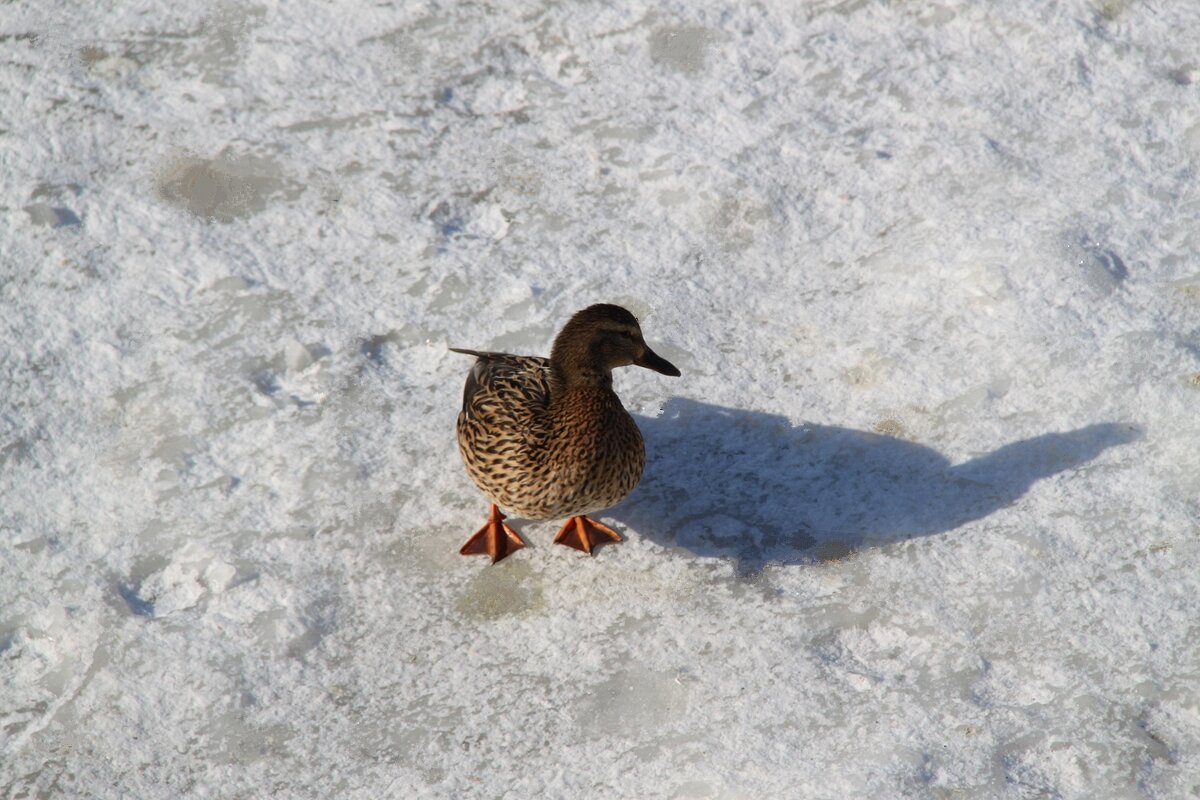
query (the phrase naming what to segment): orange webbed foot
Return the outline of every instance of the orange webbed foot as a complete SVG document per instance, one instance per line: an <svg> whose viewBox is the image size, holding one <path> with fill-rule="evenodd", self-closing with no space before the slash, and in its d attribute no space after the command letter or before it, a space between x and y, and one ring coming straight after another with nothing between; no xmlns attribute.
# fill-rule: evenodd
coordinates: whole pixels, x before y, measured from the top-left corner
<svg viewBox="0 0 1200 800"><path fill-rule="evenodd" d="M461 555L487 554L494 564L513 552L524 547L525 543L519 535L503 522L505 515L501 513L496 505L492 504L488 522L477 531L472 536L460 550Z"/></svg>
<svg viewBox="0 0 1200 800"><path fill-rule="evenodd" d="M595 547L600 544L623 541L621 535L610 527L581 515L570 518L556 536L554 542L580 550L591 555Z"/></svg>

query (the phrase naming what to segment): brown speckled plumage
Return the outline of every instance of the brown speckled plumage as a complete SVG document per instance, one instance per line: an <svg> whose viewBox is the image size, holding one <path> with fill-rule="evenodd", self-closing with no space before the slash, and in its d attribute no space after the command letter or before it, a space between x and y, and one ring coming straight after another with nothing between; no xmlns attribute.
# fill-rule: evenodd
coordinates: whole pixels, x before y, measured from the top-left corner
<svg viewBox="0 0 1200 800"><path fill-rule="evenodd" d="M646 458L641 433L611 387L611 369L633 363L673 376L680 372L651 351L644 342L636 318L622 307L602 304L587 308L573 316L556 338L550 359L454 349L478 357L467 378L457 430L460 451L467 469L477 486L497 505L516 515L532 519L573 517L558 538L562 540L574 518L612 506L630 493L639 481ZM464 552L486 552L471 546L487 527L464 548ZM487 551L496 561L508 553ZM515 543L520 538L505 526ZM579 548L591 552L590 541ZM600 525L587 519L582 525Z"/></svg>

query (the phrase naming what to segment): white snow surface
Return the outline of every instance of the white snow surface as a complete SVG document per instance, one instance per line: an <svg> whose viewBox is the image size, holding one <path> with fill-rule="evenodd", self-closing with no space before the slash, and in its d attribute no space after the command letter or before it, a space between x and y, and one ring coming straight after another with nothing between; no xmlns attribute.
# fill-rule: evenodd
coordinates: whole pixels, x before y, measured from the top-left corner
<svg viewBox="0 0 1200 800"><path fill-rule="evenodd" d="M757 2L163 2L41 0L0 5L0 794L7 798L1198 798L1200 784L1200 4L1191 0L761 0ZM649 461L639 489L601 517L627 537L591 557L550 543L560 521L510 520L531 545L497 565L457 554L488 508L460 465L453 430L469 361L448 345L542 354L571 312L598 301L625 304L682 378L623 368L615 385L646 435Z"/></svg>

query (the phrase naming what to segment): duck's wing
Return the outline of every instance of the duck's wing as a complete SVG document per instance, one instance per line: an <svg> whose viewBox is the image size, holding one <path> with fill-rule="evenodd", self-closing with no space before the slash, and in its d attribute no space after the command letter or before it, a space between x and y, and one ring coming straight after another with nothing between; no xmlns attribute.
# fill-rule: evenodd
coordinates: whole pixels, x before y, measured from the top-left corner
<svg viewBox="0 0 1200 800"><path fill-rule="evenodd" d="M549 377L549 360L544 358L456 348L449 348L454 352L475 356L477 360L468 375L464 389L462 412L468 420L491 418L501 406L510 416L523 416L543 412L549 405L550 390Z"/></svg>

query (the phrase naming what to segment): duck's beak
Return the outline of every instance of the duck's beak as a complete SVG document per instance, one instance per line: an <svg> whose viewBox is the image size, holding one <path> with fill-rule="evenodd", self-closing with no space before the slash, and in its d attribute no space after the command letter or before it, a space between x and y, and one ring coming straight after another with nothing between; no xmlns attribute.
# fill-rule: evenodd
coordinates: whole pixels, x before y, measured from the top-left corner
<svg viewBox="0 0 1200 800"><path fill-rule="evenodd" d="M634 360L634 364L669 376L678 377L681 375L680 371L672 364L655 353L647 346L640 357Z"/></svg>

